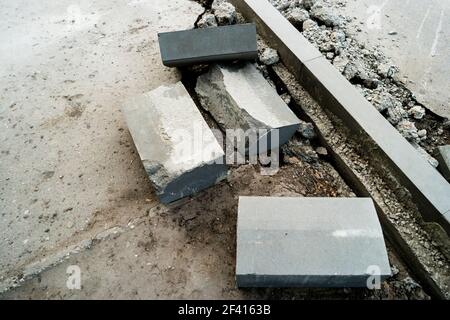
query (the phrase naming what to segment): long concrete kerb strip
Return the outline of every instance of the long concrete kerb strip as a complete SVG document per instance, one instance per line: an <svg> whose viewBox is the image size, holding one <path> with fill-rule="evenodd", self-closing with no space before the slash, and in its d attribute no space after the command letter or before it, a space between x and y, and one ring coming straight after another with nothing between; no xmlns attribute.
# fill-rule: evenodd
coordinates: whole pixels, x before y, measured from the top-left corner
<svg viewBox="0 0 450 320"><path fill-rule="evenodd" d="M319 104L331 111L341 119L356 135L368 137L381 152L385 163L412 195L414 200L425 220L439 223L448 234L450 234L450 185L401 135L324 57L293 25L283 17L281 13L266 0L230 0L245 18L256 23L259 32L269 43L273 47L277 49L283 62L289 70Z"/></svg>

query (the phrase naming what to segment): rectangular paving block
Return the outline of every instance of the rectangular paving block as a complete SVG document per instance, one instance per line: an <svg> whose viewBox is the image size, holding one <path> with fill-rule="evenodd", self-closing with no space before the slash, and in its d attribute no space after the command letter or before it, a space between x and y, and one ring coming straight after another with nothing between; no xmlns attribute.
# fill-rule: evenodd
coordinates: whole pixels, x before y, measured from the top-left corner
<svg viewBox="0 0 450 320"><path fill-rule="evenodd" d="M232 60L252 60L257 58L256 27L254 24L244 24L240 25L236 25L199 29L161 33L158 34L162 61L165 66L176 67L205 63Z"/></svg>
<svg viewBox="0 0 450 320"><path fill-rule="evenodd" d="M249 62L230 65L213 65L208 73L202 75L198 78L196 89L201 104L215 119L223 129L232 129L253 130L257 132L261 129L269 133L258 137L266 143L259 145L259 150L257 144L247 144L247 153L252 154L261 153L270 149L274 149L286 143L298 129L300 121L256 68L254 64ZM278 137L273 144L271 139L273 130L277 130Z"/></svg>
<svg viewBox="0 0 450 320"><path fill-rule="evenodd" d="M382 231L373 202L370 198L300 198L258 197L240 197L238 211L236 280L239 287L366 287L370 276L377 275L382 282L391 275L391 271Z"/></svg>
<svg viewBox="0 0 450 320"><path fill-rule="evenodd" d="M125 103L123 110L128 126L136 147L146 171L161 201L167 203L192 195L199 191L211 186L226 177L228 169L224 162L224 152L182 83L179 82L173 85L162 86L150 92L140 95L129 100Z"/></svg>
<svg viewBox="0 0 450 320"><path fill-rule="evenodd" d="M450 185L401 135L358 91L345 77L321 55L316 56L316 50L312 44L281 15L275 7L265 0L229 0L246 19L256 22L259 33L266 35L266 39L270 45L279 51L280 57L289 70L320 105L336 114L355 134L369 138L381 153L386 164L411 194L424 219L440 224L445 231L450 235Z"/></svg>
<svg viewBox="0 0 450 320"><path fill-rule="evenodd" d="M450 145L445 145L447 146L442 146L438 148L438 154L437 159L439 162L439 166L438 168L446 180L450 181Z"/></svg>

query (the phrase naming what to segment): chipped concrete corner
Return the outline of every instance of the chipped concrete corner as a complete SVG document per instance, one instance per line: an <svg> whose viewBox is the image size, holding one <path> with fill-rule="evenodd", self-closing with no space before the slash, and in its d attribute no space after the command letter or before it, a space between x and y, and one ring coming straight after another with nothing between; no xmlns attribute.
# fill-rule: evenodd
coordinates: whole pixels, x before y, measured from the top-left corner
<svg viewBox="0 0 450 320"><path fill-rule="evenodd" d="M196 92L202 105L215 119L224 130L230 129L255 130L265 129L269 131L278 130L278 143L273 145L268 143L264 148L252 145L247 147L248 152L252 154L266 152L267 150L279 148L288 141L299 128L300 121L263 77L252 63L228 65L213 65L208 73L201 75L197 80ZM258 136L259 140L268 138Z"/></svg>
<svg viewBox="0 0 450 320"><path fill-rule="evenodd" d="M129 129L146 171L156 190L157 194L163 203L170 203L196 193L226 178L228 169L224 161L225 154L182 83L179 82L173 85L160 87L152 91L128 100L123 108Z"/></svg>

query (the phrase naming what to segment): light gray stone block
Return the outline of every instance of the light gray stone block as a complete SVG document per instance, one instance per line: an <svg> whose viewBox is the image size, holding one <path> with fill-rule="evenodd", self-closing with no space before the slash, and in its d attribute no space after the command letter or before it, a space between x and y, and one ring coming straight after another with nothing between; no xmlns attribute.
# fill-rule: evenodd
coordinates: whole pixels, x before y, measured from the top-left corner
<svg viewBox="0 0 450 320"><path fill-rule="evenodd" d="M238 213L236 278L238 287L366 287L368 278L375 272L380 276L381 282L391 275L389 262L382 231L372 199L366 198L281 198L259 197L240 197Z"/></svg>
<svg viewBox="0 0 450 320"><path fill-rule="evenodd" d="M208 73L201 75L197 82L196 91L202 105L215 119L223 129L259 130L264 129L269 132L269 138L272 131L278 129L279 139L275 144L271 144L267 136L262 137L268 144L260 147L258 151L258 145L247 145L249 154L263 153L269 149L275 149L288 141L299 127L300 121L277 93L264 78L252 63L240 63L232 65L213 65Z"/></svg>
<svg viewBox="0 0 450 320"><path fill-rule="evenodd" d="M162 203L169 203L195 193L212 185L226 177L227 173L227 167L224 163L224 152L182 83L180 82L174 85L162 86L152 91L133 98L126 102L123 111L131 134L146 171L158 194Z"/></svg>
<svg viewBox="0 0 450 320"><path fill-rule="evenodd" d="M442 146L438 148L438 155L437 159L439 162L439 166L438 168L446 180L450 181L450 145L445 145L447 146Z"/></svg>
<svg viewBox="0 0 450 320"><path fill-rule="evenodd" d="M203 63L232 60L253 60L257 58L256 27L254 24L243 24L241 25L236 25L190 30L160 33L158 35L162 61L165 66L174 67L184 66Z"/></svg>

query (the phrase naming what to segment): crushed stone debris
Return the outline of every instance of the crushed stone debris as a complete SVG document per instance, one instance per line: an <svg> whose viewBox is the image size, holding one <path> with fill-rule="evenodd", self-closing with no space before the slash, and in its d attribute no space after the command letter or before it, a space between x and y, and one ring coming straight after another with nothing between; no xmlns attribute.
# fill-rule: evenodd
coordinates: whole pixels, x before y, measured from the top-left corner
<svg viewBox="0 0 450 320"><path fill-rule="evenodd" d="M345 6L345 2L340 1L320 0L269 0L308 40L320 50L323 54L361 93L394 127L410 142L419 144L427 153L434 154L438 146L446 143L450 136L445 121L427 111L425 107L419 104L411 91L406 88L398 75L398 69L387 56L378 48L369 48L350 36L350 23L354 18L338 14L338 8ZM388 34L393 35L398 33L394 30Z"/></svg>

